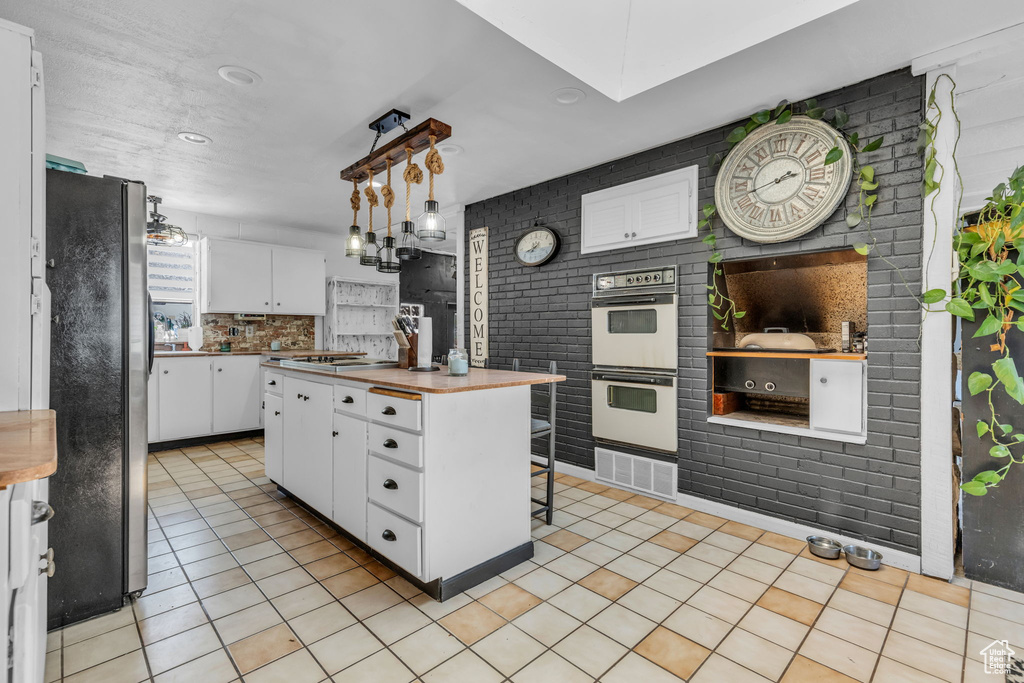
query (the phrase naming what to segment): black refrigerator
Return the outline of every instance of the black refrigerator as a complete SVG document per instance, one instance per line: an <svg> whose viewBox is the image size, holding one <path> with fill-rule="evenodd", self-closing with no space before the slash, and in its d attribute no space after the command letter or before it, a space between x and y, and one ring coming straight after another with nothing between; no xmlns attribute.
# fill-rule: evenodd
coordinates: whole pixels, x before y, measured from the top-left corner
<svg viewBox="0 0 1024 683"><path fill-rule="evenodd" d="M52 299L50 393L50 407L57 412L59 467L50 480L50 500L56 512L48 528L58 570L48 582L48 629L58 628L120 608L128 596L141 594L147 584L147 396L153 349L146 267L146 187L140 182L48 170L46 180L46 277Z"/></svg>

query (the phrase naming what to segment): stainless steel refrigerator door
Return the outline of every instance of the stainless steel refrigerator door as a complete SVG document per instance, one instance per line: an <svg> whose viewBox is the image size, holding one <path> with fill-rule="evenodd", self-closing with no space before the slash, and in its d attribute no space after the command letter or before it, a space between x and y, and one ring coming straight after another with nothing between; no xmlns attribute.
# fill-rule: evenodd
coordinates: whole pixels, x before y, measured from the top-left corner
<svg viewBox="0 0 1024 683"><path fill-rule="evenodd" d="M150 367L149 359L151 330L148 291L146 233L146 189L143 183L131 182L124 184L125 202L126 258L125 281L127 356L127 417L126 508L127 542L126 593L138 593L146 588L148 575L147 560L148 528L147 519L148 494L147 479L148 444L148 382Z"/></svg>

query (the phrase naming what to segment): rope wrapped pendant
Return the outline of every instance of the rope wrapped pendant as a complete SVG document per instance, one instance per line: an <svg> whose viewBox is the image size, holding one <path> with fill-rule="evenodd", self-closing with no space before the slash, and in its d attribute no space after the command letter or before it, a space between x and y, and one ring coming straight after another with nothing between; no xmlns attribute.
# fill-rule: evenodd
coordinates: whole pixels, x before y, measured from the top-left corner
<svg viewBox="0 0 1024 683"><path fill-rule="evenodd" d="M392 161L387 159L387 181L381 191L387 214L387 233L383 240L382 246L378 251L378 261L376 265L377 272L388 273L397 273L401 271L401 264L396 256L395 239L392 235L391 222L391 209L394 203L395 197L391 184L391 171Z"/></svg>
<svg viewBox="0 0 1024 683"><path fill-rule="evenodd" d="M425 204L425 209L417 221L417 237L423 241L442 241L446 239L445 220L439 211L438 203L434 198L434 176L444 173L444 165L440 153L435 149L436 136L429 136L430 148L424 161L429 174L429 197Z"/></svg>
<svg viewBox="0 0 1024 683"><path fill-rule="evenodd" d="M401 222L402 245L395 250L399 260L415 260L421 258L422 253L419 247L415 245L416 237L415 225L410 218L411 210L411 183L422 183L422 172L419 167L412 163L412 148L406 148L407 166L403 174L406 186L405 205L405 219Z"/></svg>
<svg viewBox="0 0 1024 683"><path fill-rule="evenodd" d="M378 205L378 198L373 186L373 174L371 169L367 185L364 191L368 205L368 228L360 257L360 265L367 266L376 266L380 259L378 252L376 236L373 230L373 208Z"/></svg>
<svg viewBox="0 0 1024 683"><path fill-rule="evenodd" d="M361 234L361 230L358 224L358 213L360 206L360 195L356 181L353 179L353 191L350 197L350 205L353 211L353 221L349 231L349 236L346 241L345 257L353 258L361 258L363 249L363 240Z"/></svg>

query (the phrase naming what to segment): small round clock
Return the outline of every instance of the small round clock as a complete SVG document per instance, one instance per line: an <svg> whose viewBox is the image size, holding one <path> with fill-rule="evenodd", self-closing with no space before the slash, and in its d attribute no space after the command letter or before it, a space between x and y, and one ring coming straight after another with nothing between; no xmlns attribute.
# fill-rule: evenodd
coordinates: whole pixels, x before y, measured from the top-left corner
<svg viewBox="0 0 1024 683"><path fill-rule="evenodd" d="M524 266L539 266L550 261L558 252L560 245L560 237L554 230L540 225L535 225L520 236L515 243L514 254L517 261Z"/></svg>
<svg viewBox="0 0 1024 683"><path fill-rule="evenodd" d="M825 221L845 199L852 179L853 167L850 148L844 136L824 122L803 116L796 116L782 125L771 123L759 127L733 148L724 161L716 179L715 200L718 213L733 232L749 240L761 243L775 243L793 239L809 232ZM827 154L835 146L843 152L840 159L828 165L824 163Z"/></svg>

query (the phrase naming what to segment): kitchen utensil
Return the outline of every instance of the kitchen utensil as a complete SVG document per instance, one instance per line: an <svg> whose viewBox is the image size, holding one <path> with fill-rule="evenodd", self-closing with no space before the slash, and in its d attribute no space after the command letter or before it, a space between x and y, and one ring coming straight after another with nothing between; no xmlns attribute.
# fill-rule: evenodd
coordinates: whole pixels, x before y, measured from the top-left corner
<svg viewBox="0 0 1024 683"><path fill-rule="evenodd" d="M811 553L819 557L826 559L838 559L843 548L840 543L830 538L818 536L809 536L807 539L808 548Z"/></svg>
<svg viewBox="0 0 1024 683"><path fill-rule="evenodd" d="M880 568L883 555L876 551L864 547L853 545L848 545L843 547L843 551L849 564L862 569L872 571L877 570Z"/></svg>

